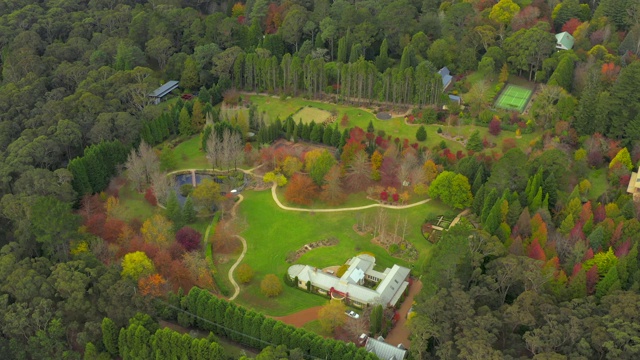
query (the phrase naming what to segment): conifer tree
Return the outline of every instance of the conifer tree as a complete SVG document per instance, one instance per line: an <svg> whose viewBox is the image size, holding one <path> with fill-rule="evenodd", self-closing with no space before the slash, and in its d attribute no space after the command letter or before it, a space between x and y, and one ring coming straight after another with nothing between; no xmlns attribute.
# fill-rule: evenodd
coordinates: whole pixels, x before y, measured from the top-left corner
<svg viewBox="0 0 640 360"><path fill-rule="evenodd" d="M332 145L331 141L333 134L333 128L329 126L326 126L324 130L322 141L323 144L330 146Z"/></svg>
<svg viewBox="0 0 640 360"><path fill-rule="evenodd" d="M478 216L480 216L483 208L484 202L485 193L485 189L484 185L481 185L474 195L474 199L472 205L473 212Z"/></svg>
<svg viewBox="0 0 640 360"><path fill-rule="evenodd" d="M426 130L424 126L420 126L417 131L416 134L416 139L419 141L425 141L427 138L427 134Z"/></svg>
<svg viewBox="0 0 640 360"><path fill-rule="evenodd" d="M196 214L197 214L192 200L190 196L188 196L185 201L182 211L182 220L187 224L191 224L195 222L196 220Z"/></svg>
<svg viewBox="0 0 640 360"><path fill-rule="evenodd" d="M181 136L188 136L192 134L193 132L191 116L190 116L188 111L186 107L183 107L181 111L180 110L179 121L179 132Z"/></svg>
<svg viewBox="0 0 640 360"><path fill-rule="evenodd" d="M173 228L174 232L182 228L183 222L182 214L182 210L179 203L176 192L172 190L167 199L166 210L166 216L173 224Z"/></svg>
<svg viewBox="0 0 640 360"><path fill-rule="evenodd" d="M337 123L332 133L331 144L331 145L335 147L339 147L341 143L341 131L340 133Z"/></svg>

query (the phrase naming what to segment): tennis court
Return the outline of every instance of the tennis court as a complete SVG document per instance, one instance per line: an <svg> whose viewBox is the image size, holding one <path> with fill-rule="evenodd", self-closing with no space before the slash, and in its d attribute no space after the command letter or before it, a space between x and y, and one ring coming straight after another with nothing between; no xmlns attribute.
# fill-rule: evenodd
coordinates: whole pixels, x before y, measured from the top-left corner
<svg viewBox="0 0 640 360"><path fill-rule="evenodd" d="M532 90L524 87L508 84L500 96L496 101L495 106L503 109L510 110L516 110L520 112L523 112L528 102L532 92Z"/></svg>

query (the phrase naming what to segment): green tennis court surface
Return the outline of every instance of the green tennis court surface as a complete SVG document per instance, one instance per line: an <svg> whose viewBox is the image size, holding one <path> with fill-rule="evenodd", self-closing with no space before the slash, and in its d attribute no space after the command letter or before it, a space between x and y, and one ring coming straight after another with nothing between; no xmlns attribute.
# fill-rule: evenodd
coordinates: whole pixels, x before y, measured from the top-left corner
<svg viewBox="0 0 640 360"><path fill-rule="evenodd" d="M519 86L508 84L506 88L497 100L495 106L503 109L512 110L516 110L520 112L523 112L526 105L532 92L532 90Z"/></svg>

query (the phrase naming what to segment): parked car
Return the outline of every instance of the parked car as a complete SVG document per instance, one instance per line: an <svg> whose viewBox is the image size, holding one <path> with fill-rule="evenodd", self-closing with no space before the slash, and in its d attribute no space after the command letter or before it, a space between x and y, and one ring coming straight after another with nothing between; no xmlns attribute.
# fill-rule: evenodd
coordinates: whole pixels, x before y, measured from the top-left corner
<svg viewBox="0 0 640 360"><path fill-rule="evenodd" d="M359 314L354 311L350 310L346 310L348 311L345 311L346 315L352 318L357 319L359 318Z"/></svg>

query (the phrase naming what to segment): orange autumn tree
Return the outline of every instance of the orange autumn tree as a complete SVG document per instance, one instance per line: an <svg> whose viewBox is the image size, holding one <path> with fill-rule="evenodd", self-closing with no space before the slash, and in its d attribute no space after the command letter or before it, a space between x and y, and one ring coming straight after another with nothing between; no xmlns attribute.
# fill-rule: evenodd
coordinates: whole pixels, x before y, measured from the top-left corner
<svg viewBox="0 0 640 360"><path fill-rule="evenodd" d="M140 278L138 282L138 287L142 295L147 295L155 297L160 297L165 293L166 281L162 276L156 273L148 276Z"/></svg>
<svg viewBox="0 0 640 360"><path fill-rule="evenodd" d="M285 192L285 196L286 200L292 203L304 205L310 205L315 198L317 197L318 193L317 187L311 178L305 175L297 173L293 175Z"/></svg>

